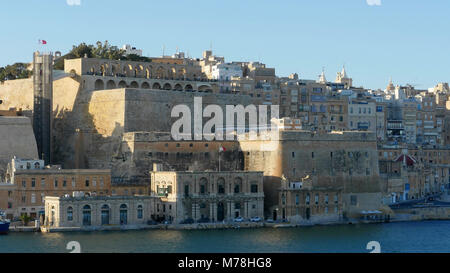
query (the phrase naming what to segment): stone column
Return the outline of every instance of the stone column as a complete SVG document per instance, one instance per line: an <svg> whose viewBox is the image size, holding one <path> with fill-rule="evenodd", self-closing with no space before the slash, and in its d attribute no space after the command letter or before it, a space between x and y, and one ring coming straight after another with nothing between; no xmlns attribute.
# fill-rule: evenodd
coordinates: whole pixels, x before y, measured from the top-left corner
<svg viewBox="0 0 450 273"><path fill-rule="evenodd" d="M192 208L192 219L196 220L197 215L196 212L196 203L192 203L191 206L192 206L191 210Z"/></svg>
<svg viewBox="0 0 450 273"><path fill-rule="evenodd" d="M210 209L209 217L210 221L213 221L214 215L213 206L213 202L210 202L209 205L209 211Z"/></svg>
<svg viewBox="0 0 450 273"><path fill-rule="evenodd" d="M243 213L242 217L246 219L248 218L248 201L246 200L244 200L243 205L244 209L243 207Z"/></svg>
<svg viewBox="0 0 450 273"><path fill-rule="evenodd" d="M193 205L192 203L192 218L195 220L199 220L201 215L200 214L200 205L198 203L194 203Z"/></svg>

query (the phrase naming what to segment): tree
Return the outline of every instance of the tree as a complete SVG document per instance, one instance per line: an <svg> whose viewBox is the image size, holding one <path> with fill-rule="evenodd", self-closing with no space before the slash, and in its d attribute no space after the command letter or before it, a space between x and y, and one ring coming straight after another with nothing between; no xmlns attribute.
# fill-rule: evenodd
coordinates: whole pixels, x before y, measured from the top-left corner
<svg viewBox="0 0 450 273"><path fill-rule="evenodd" d="M27 226L30 221L31 221L31 217L26 214L22 214L20 217L21 220L24 226Z"/></svg>
<svg viewBox="0 0 450 273"><path fill-rule="evenodd" d="M73 58L82 58L86 56L89 58L92 58L93 56L93 50L92 45L89 45L89 46L84 43L82 43L77 46L74 45L73 48L69 54L66 54Z"/></svg>
<svg viewBox="0 0 450 273"><path fill-rule="evenodd" d="M32 75L32 71L28 70L28 64L24 63L16 63L12 65L8 65L5 67L0 67L0 81L3 82L6 80L23 79L28 78Z"/></svg>
<svg viewBox="0 0 450 273"><path fill-rule="evenodd" d="M88 45L85 43L81 43L78 45L74 45L71 51L67 54L63 56L54 63L54 69L59 70L64 70L64 60L67 59L84 58L85 56L88 58L95 58L108 59L113 60L126 59L125 50L120 49L116 46L111 46L108 41L102 42L98 41L95 46L93 45Z"/></svg>

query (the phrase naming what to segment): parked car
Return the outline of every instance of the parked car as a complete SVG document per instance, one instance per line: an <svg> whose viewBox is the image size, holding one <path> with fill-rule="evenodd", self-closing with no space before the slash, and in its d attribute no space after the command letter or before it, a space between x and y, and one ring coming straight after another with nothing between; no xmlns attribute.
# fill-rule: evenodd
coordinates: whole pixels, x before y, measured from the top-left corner
<svg viewBox="0 0 450 273"><path fill-rule="evenodd" d="M239 216L240 217L234 218L234 222L242 222L245 220L243 218Z"/></svg>
<svg viewBox="0 0 450 273"><path fill-rule="evenodd" d="M157 225L158 223L156 221L152 220L148 220L147 223L147 225Z"/></svg>
<svg viewBox="0 0 450 273"><path fill-rule="evenodd" d="M249 220L252 222L260 222L261 220L261 218L257 216L255 217L253 217Z"/></svg>
<svg viewBox="0 0 450 273"><path fill-rule="evenodd" d="M180 223L183 224L193 224L194 222L195 221L191 218L189 218L184 220Z"/></svg>
<svg viewBox="0 0 450 273"><path fill-rule="evenodd" d="M274 223L274 220L272 219L267 219L266 222L269 223Z"/></svg>

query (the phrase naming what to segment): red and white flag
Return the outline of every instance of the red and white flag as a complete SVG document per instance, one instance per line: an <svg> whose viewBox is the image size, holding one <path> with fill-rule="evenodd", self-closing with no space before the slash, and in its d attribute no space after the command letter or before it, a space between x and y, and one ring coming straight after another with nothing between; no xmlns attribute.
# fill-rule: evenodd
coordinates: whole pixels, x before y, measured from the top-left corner
<svg viewBox="0 0 450 273"><path fill-rule="evenodd" d="M47 44L47 41L45 40L38 40L39 45L40 44L44 44L43 45Z"/></svg>
<svg viewBox="0 0 450 273"><path fill-rule="evenodd" d="M221 146L219 148L220 153L221 152L222 152L226 151L225 147Z"/></svg>

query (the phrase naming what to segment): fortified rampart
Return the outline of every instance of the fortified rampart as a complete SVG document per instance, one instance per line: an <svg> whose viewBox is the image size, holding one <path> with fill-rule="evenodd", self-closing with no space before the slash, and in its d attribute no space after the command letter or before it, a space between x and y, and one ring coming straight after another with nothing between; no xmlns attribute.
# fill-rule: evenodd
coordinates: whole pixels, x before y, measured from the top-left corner
<svg viewBox="0 0 450 273"><path fill-rule="evenodd" d="M240 145L245 157L245 170L264 170L265 179L263 187L267 190L265 207L270 210L276 209L279 202L278 192L281 186L282 177L291 182L311 181L313 188L329 188L343 191L344 208L348 211L377 207L381 201L380 190L377 152L375 134L366 132L352 132L318 133L307 131L280 131L278 140L273 141L261 140L242 140ZM367 194L354 204L350 206L350 195Z"/></svg>
<svg viewBox="0 0 450 273"><path fill-rule="evenodd" d="M6 168L8 164L14 156L21 158L27 158L34 159L38 157L37 147L32 128L30 119L26 117L19 117L21 116L13 117L10 116L6 117L0 116L0 182L4 179Z"/></svg>

